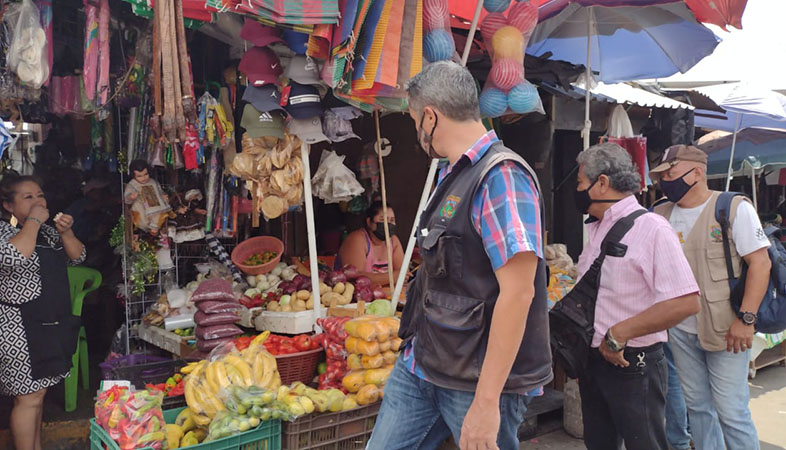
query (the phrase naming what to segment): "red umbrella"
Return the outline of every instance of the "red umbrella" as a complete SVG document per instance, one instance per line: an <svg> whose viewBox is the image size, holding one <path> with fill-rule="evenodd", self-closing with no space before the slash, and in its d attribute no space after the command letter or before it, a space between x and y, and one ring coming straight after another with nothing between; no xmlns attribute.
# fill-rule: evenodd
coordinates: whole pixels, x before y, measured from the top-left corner
<svg viewBox="0 0 786 450"><path fill-rule="evenodd" d="M695 15L699 22L715 24L725 30L727 25L742 29L741 18L748 0L684 0L687 5ZM484 0L449 0L450 12L452 16L451 25L458 28L469 28L470 22L473 17L476 5ZM555 14L570 3L579 3L585 5L596 3L591 0L529 0L540 8L541 21ZM671 0L608 0L600 3L605 3L609 6L640 6L651 4L667 3ZM483 8L480 20L481 24L487 12ZM511 6L516 2L512 0Z"/></svg>
<svg viewBox="0 0 786 450"><path fill-rule="evenodd" d="M718 26L726 30L726 25L730 25L738 29L742 29L741 19L748 0L685 0L690 9L693 11L698 21L705 23L710 23Z"/></svg>

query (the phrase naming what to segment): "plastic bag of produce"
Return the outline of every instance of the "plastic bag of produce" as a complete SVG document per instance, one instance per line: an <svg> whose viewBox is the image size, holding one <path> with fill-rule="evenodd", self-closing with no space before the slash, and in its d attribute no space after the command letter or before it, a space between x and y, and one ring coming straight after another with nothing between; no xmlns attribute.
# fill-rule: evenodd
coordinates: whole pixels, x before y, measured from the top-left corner
<svg viewBox="0 0 786 450"><path fill-rule="evenodd" d="M150 447L156 450L165 450L166 433L162 410L163 393L159 392L153 393L146 391L133 391L116 386L100 394L95 404L95 415L96 421L118 445L121 450L131 450L139 448Z"/></svg>
<svg viewBox="0 0 786 450"><path fill-rule="evenodd" d="M239 316L236 311L208 314L198 310L194 315L194 320L197 325L205 327L215 325L234 324L239 320Z"/></svg>
<svg viewBox="0 0 786 450"><path fill-rule="evenodd" d="M197 309L202 312L208 314L224 313L229 312L234 312L239 311L243 306L233 300L231 301L216 301L210 300L208 301L202 301L197 304Z"/></svg>
<svg viewBox="0 0 786 450"><path fill-rule="evenodd" d="M212 340L217 339L237 336L243 333L243 331L233 324L220 324L222 325L202 326L197 326L195 329L195 334L199 340Z"/></svg>
<svg viewBox="0 0 786 450"><path fill-rule="evenodd" d="M216 278L211 278L202 282L194 293L191 299L194 303L199 303L205 301L227 301L231 302L236 300L232 290L232 284L224 279Z"/></svg>

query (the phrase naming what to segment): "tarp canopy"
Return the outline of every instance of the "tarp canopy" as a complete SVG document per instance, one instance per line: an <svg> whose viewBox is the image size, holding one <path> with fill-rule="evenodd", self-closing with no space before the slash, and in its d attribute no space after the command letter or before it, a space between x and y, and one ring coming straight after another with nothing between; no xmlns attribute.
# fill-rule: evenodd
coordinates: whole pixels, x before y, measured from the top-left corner
<svg viewBox="0 0 786 450"><path fill-rule="evenodd" d="M765 170L786 167L786 132L781 131L749 128L738 132L734 159L732 163L732 175L750 175L752 166L758 174ZM721 131L716 131L705 136L698 141L698 147L708 154L708 178L722 178L727 176L732 144L733 134Z"/></svg>

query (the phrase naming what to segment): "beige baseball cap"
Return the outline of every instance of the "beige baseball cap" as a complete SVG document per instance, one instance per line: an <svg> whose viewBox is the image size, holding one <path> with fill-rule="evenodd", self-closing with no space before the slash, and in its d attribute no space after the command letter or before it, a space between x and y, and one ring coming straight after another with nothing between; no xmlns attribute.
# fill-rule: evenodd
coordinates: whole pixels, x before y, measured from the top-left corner
<svg viewBox="0 0 786 450"><path fill-rule="evenodd" d="M672 146L666 149L661 164L651 170L649 174L651 178L659 178L660 174L668 170L679 162L682 161L686 161L697 162L706 165L707 163L707 155L705 152L694 146L680 144Z"/></svg>

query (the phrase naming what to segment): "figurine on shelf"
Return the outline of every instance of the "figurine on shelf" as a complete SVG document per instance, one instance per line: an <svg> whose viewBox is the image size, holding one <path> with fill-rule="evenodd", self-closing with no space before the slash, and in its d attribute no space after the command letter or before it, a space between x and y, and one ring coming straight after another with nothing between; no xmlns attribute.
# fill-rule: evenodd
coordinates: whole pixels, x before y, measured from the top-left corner
<svg viewBox="0 0 786 450"><path fill-rule="evenodd" d="M129 171L133 178L126 186L124 194L125 203L131 206L131 211L135 228L155 236L158 235L160 229L169 216L171 208L168 202L168 197L163 191L158 182L151 178L149 164L143 160L134 160L129 165Z"/></svg>
<svg viewBox="0 0 786 450"><path fill-rule="evenodd" d="M169 234L173 239L175 243L180 243L199 240L205 238L205 227L207 211L203 208L203 194L197 189L181 190L175 194L172 200L172 207L176 217L169 221Z"/></svg>

